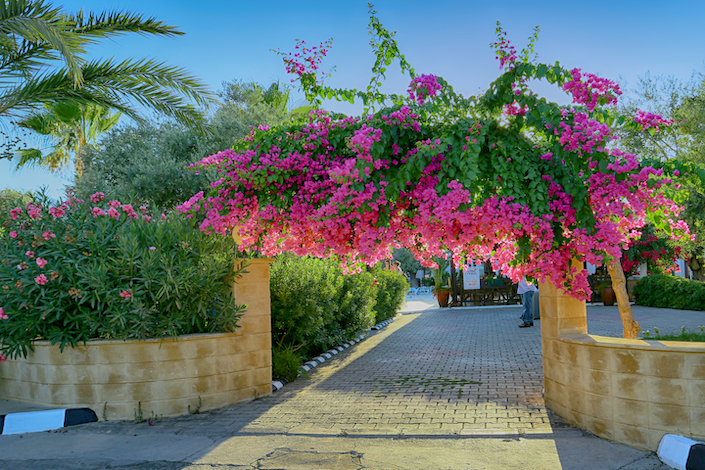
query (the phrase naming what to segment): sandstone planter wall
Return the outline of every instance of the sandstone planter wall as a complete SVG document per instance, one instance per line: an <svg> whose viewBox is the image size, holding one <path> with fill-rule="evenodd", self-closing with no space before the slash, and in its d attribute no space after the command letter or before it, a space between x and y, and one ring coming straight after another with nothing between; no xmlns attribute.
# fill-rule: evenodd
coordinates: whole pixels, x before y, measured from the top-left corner
<svg viewBox="0 0 705 470"><path fill-rule="evenodd" d="M563 295L551 285L541 284L540 289L542 346L546 405L569 422L598 436L644 450L656 451L663 434L671 433L705 440L705 345L701 343L633 340L587 335L586 304Z"/></svg>
<svg viewBox="0 0 705 470"><path fill-rule="evenodd" d="M57 407L87 407L93 409L101 420L132 420L138 417L140 407L143 417L184 415L199 408L204 411L271 394L271 337L269 279L269 260L254 259L233 289L238 304L246 304L247 308L239 322L241 327L234 333L184 335L176 341L171 339L139 341L104 340L91 342L78 348L66 348L64 352L44 341L35 343L35 352L23 359L11 360L0 363L0 398Z"/></svg>

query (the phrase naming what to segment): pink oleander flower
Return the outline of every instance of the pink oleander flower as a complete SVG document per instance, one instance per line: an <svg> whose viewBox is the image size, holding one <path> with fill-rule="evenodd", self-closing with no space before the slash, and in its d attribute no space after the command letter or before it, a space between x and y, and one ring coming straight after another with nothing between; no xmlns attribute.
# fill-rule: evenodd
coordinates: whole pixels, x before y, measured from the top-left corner
<svg viewBox="0 0 705 470"><path fill-rule="evenodd" d="M113 207L110 207L107 213L107 215L115 219L118 219L120 216L119 212Z"/></svg>
<svg viewBox="0 0 705 470"><path fill-rule="evenodd" d="M19 215L20 214L24 211L22 209L18 207L11 210L10 212L12 220L17 220Z"/></svg>
<svg viewBox="0 0 705 470"><path fill-rule="evenodd" d="M26 251L25 255L31 259L32 258L34 258L35 254L35 252L31 251Z"/></svg>
<svg viewBox="0 0 705 470"><path fill-rule="evenodd" d="M30 202L28 202L26 207L27 209L27 213L31 219L37 219L41 217L41 210L42 210L41 206L35 205L34 203Z"/></svg>
<svg viewBox="0 0 705 470"><path fill-rule="evenodd" d="M40 285L44 285L48 283L48 278L43 274L37 275L34 279L35 282Z"/></svg>
<svg viewBox="0 0 705 470"><path fill-rule="evenodd" d="M0 307L0 320L10 319L9 318L6 314L5 315L4 308Z"/></svg>
<svg viewBox="0 0 705 470"><path fill-rule="evenodd" d="M105 211L102 208L98 207L93 207L91 211L94 218L96 218L100 216L104 216L107 215Z"/></svg>
<svg viewBox="0 0 705 470"><path fill-rule="evenodd" d="M112 208L116 208L114 209L120 208L122 204L118 201L116 200L112 200L107 204Z"/></svg>
<svg viewBox="0 0 705 470"><path fill-rule="evenodd" d="M51 238L56 238L56 235L51 231L47 231L42 234L42 236L43 238L48 241Z"/></svg>
<svg viewBox="0 0 705 470"><path fill-rule="evenodd" d="M0 354L0 362L8 360L7 359L7 357L3 356L5 355Z"/></svg>
<svg viewBox="0 0 705 470"><path fill-rule="evenodd" d="M64 208L62 207L51 207L48 211L50 214L55 219L63 217L66 213Z"/></svg>
<svg viewBox="0 0 705 470"><path fill-rule="evenodd" d="M119 295L120 297L125 298L129 298L133 297L132 293L126 290L123 290Z"/></svg>
<svg viewBox="0 0 705 470"><path fill-rule="evenodd" d="M47 265L47 260L42 258L37 258L36 261L37 265L42 269Z"/></svg>
<svg viewBox="0 0 705 470"><path fill-rule="evenodd" d="M106 195L102 192L97 192L90 196L90 198L93 203L97 203L101 201L105 196Z"/></svg>
<svg viewBox="0 0 705 470"><path fill-rule="evenodd" d="M152 251L156 250L156 247L155 246L151 246L150 245L149 250Z"/></svg>
<svg viewBox="0 0 705 470"><path fill-rule="evenodd" d="M9 232L9 237L14 239L18 237L18 232L13 230Z"/></svg>

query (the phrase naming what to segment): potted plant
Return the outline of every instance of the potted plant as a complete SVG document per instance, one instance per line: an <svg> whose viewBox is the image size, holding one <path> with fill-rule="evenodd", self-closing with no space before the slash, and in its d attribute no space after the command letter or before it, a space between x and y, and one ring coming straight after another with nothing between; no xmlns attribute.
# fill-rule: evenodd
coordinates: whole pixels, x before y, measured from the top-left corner
<svg viewBox="0 0 705 470"><path fill-rule="evenodd" d="M434 261L437 263L438 267L433 270L434 278L434 283L433 294L437 299L440 307L447 307L451 290L449 286L449 275L446 271L449 265L449 263L447 259L440 257L434 257Z"/></svg>
<svg viewBox="0 0 705 470"><path fill-rule="evenodd" d="M594 287L595 291L599 293L603 303L606 306L613 306L616 300L616 296L614 291L612 287L612 282L610 276L600 276L596 277Z"/></svg>
<svg viewBox="0 0 705 470"><path fill-rule="evenodd" d="M447 307L449 302L450 292L450 287L446 286L434 286L433 293L437 299L440 307Z"/></svg>

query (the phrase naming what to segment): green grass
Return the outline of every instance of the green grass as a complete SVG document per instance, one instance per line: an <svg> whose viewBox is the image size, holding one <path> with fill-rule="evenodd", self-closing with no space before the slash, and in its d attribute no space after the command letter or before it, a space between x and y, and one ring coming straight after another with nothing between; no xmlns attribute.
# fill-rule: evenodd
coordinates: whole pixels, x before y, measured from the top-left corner
<svg viewBox="0 0 705 470"><path fill-rule="evenodd" d="M705 328L699 326L700 332L687 332L683 326L680 334L674 335L659 335L658 329L654 328L656 335L652 336L648 330L643 335L643 339L648 340L678 341L699 342L705 342Z"/></svg>

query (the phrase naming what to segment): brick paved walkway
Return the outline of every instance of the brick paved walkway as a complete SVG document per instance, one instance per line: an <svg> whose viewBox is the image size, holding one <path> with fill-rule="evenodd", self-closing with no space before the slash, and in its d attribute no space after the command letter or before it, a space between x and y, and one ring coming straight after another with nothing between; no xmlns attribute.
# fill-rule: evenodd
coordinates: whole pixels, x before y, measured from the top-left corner
<svg viewBox="0 0 705 470"><path fill-rule="evenodd" d="M407 312L387 327L311 371L308 378L301 378L268 397L197 415L157 420L149 432L220 436L271 433L294 435L348 436L373 434L414 436L433 435L512 434L546 433L565 424L546 409L542 395L542 367L539 320L534 328L518 329L521 309L516 307L465 309L434 309L429 298L407 304ZM694 329L705 322L705 314L639 307L634 316L648 329L657 324L662 332L679 331L682 324ZM620 336L621 326L616 307L588 307L588 327L591 334ZM131 423L112 422L77 428L68 432L132 432Z"/></svg>
<svg viewBox="0 0 705 470"><path fill-rule="evenodd" d="M396 435L449 435L483 433L523 433L550 432L549 417L542 398L542 366L539 328L518 329L520 308L510 308L441 310L437 309L403 315L387 327L311 371L308 378L301 378L268 397L203 414L155 421L152 432L196 433L216 436L237 433L269 433L339 435L377 434ZM104 426L114 432L130 432L129 423L96 423L91 430Z"/></svg>

